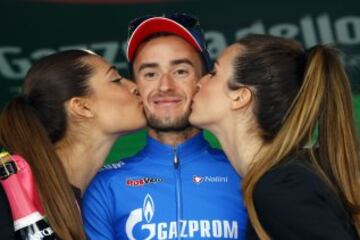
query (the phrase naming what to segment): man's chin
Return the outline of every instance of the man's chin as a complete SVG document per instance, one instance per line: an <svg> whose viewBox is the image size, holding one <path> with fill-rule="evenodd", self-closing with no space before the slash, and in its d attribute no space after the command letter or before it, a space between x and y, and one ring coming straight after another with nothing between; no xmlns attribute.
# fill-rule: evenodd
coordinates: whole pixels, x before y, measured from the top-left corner
<svg viewBox="0 0 360 240"><path fill-rule="evenodd" d="M157 117L151 116L147 116L147 121L148 127L156 131L163 132L180 132L185 130L192 126L191 125L188 120L189 114L187 114L183 116L176 119L162 118L162 119Z"/></svg>
<svg viewBox="0 0 360 240"><path fill-rule="evenodd" d="M173 133L176 132L180 133L185 131L191 127L190 123L189 125L177 126L153 126L149 125L148 127L154 131L157 132L162 132L164 133L169 132Z"/></svg>

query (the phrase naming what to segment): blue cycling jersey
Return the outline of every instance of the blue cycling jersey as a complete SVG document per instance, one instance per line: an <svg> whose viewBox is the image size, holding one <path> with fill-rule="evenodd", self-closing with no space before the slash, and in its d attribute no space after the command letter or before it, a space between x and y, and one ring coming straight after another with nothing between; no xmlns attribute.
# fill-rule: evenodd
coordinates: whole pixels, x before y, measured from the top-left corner
<svg viewBox="0 0 360 240"><path fill-rule="evenodd" d="M82 208L86 233L89 239L101 240L106 239L234 239L245 239L245 232L247 221L247 216L241 196L241 180L228 161L222 151L210 147L201 133L197 135L176 147L165 145L148 136L145 148L133 157L124 160L124 163L107 166L97 175L88 188L84 196Z"/></svg>

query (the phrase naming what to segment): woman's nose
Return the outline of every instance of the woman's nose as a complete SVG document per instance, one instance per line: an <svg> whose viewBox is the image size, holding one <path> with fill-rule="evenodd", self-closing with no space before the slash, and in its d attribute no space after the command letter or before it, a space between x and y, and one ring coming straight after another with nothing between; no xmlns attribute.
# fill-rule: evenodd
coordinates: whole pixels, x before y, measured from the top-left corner
<svg viewBox="0 0 360 240"><path fill-rule="evenodd" d="M131 81L127 81L128 86L127 86L131 93L137 96L140 96L138 88L136 84L135 83Z"/></svg>
<svg viewBox="0 0 360 240"><path fill-rule="evenodd" d="M198 92L200 90L202 86L200 82L199 81L196 85L196 92Z"/></svg>
<svg viewBox="0 0 360 240"><path fill-rule="evenodd" d="M140 93L137 87L133 88L133 90L131 92L136 96L140 96Z"/></svg>

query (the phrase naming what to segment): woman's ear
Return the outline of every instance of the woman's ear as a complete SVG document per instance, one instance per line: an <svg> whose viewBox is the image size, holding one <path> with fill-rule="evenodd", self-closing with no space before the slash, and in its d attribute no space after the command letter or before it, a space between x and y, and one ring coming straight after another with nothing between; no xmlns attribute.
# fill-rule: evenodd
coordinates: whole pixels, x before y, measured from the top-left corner
<svg viewBox="0 0 360 240"><path fill-rule="evenodd" d="M70 114L71 114L78 117L86 118L90 118L94 117L94 114L91 107L91 100L85 97L75 97L70 99L68 106Z"/></svg>
<svg viewBox="0 0 360 240"><path fill-rule="evenodd" d="M239 89L231 92L230 96L232 100L231 110L237 110L247 106L251 103L252 97L252 93L250 89L246 87L242 87Z"/></svg>

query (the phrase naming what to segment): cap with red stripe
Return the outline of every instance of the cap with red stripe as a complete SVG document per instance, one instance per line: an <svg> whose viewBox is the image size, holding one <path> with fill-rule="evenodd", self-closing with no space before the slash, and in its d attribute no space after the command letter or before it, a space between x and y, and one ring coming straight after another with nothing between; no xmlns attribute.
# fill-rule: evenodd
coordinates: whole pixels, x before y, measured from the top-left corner
<svg viewBox="0 0 360 240"><path fill-rule="evenodd" d="M134 58L137 49L144 39L153 34L163 32L172 33L182 38L197 49L201 54L205 62L206 67L209 68L210 60L207 50L204 44L200 44L198 38L202 38L201 40L205 41L202 32L201 34L197 33L197 35L193 33L182 25L174 20L164 17L153 17L143 21L142 23L138 25L131 35L128 40L127 51L127 58L129 62L132 62Z"/></svg>

